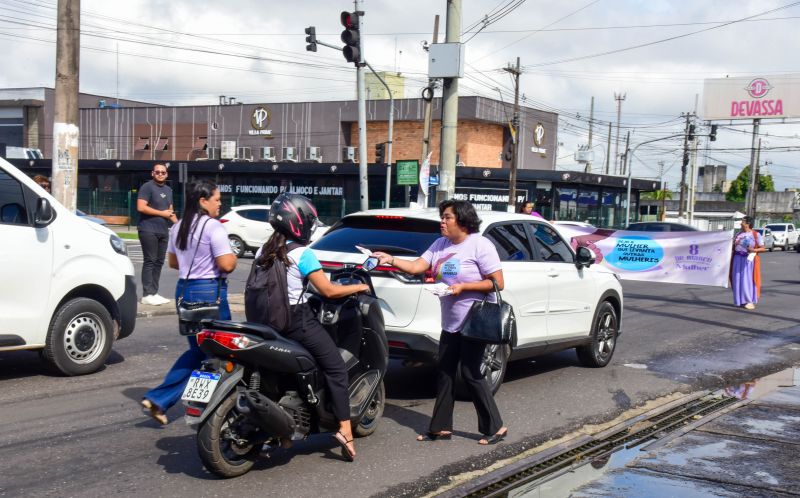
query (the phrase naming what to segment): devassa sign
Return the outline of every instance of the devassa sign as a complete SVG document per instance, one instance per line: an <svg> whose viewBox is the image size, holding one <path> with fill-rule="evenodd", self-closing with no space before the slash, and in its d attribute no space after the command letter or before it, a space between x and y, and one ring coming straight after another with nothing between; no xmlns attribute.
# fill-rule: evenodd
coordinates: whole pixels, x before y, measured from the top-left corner
<svg viewBox="0 0 800 498"><path fill-rule="evenodd" d="M707 120L753 119L772 118L793 118L800 117L800 74L790 74L788 75L774 75L713 79L706 79L704 85L704 109L703 118Z"/></svg>

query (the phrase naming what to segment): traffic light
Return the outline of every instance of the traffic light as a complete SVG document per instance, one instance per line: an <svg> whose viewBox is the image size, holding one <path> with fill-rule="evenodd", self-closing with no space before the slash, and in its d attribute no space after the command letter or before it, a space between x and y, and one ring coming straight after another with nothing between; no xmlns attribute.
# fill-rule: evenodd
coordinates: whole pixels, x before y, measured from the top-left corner
<svg viewBox="0 0 800 498"><path fill-rule="evenodd" d="M342 50L344 56L347 61L354 63L357 67L360 63L361 47L360 43L359 12L347 12L345 11L340 13L340 22L345 29L341 34L341 39L345 44Z"/></svg>
<svg viewBox="0 0 800 498"><path fill-rule="evenodd" d="M306 51L317 52L317 41L315 27L311 26L306 28L305 27L306 39L306 43L309 43L306 47Z"/></svg>
<svg viewBox="0 0 800 498"><path fill-rule="evenodd" d="M717 127L719 125L711 125L711 127L709 137L710 141L716 141Z"/></svg>
<svg viewBox="0 0 800 498"><path fill-rule="evenodd" d="M375 148L375 164L381 164L385 163L385 148L386 144L382 142L380 143L376 143Z"/></svg>
<svg viewBox="0 0 800 498"><path fill-rule="evenodd" d="M694 124L690 124L688 130L688 141L691 141L695 139L695 126Z"/></svg>

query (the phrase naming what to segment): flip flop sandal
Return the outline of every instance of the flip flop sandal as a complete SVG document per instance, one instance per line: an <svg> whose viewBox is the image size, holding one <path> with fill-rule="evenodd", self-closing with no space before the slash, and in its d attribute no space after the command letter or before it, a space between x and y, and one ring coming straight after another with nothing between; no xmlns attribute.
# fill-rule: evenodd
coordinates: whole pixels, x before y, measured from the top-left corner
<svg viewBox="0 0 800 498"><path fill-rule="evenodd" d="M437 433L431 432L427 432L426 434L422 434L417 436L416 440L420 442L426 442L440 440L452 440L452 432L441 432Z"/></svg>
<svg viewBox="0 0 800 498"><path fill-rule="evenodd" d="M353 442L353 438L348 440L340 431L337 431L332 437L337 444L341 447L341 453L343 458L349 462L353 462L355 458L355 453L349 449L348 444ZM336 436L342 436L340 438Z"/></svg>
<svg viewBox="0 0 800 498"><path fill-rule="evenodd" d="M482 438L477 444L484 445L494 445L505 439L508 434L508 429L504 433L500 434L495 434L488 438ZM484 439L487 443L481 443Z"/></svg>

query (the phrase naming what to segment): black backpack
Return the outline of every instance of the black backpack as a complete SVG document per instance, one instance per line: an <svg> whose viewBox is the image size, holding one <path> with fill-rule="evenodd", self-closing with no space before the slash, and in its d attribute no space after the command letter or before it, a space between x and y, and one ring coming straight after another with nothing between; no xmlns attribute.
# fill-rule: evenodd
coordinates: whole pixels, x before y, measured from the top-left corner
<svg viewBox="0 0 800 498"><path fill-rule="evenodd" d="M270 326L280 332L285 331L291 323L291 310L289 305L287 275L287 267L283 261L275 259L269 267L262 266L254 262L247 280L244 295L245 313L247 322L254 322ZM300 244L290 244L287 248L290 252Z"/></svg>

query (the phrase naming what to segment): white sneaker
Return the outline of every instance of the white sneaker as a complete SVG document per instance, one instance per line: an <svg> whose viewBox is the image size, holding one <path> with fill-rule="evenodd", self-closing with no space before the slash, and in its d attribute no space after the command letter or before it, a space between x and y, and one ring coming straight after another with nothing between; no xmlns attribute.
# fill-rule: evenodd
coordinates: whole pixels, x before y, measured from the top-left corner
<svg viewBox="0 0 800 498"><path fill-rule="evenodd" d="M159 301L160 304L166 304L170 302L171 300L157 294L156 294L152 296L155 300Z"/></svg>
<svg viewBox="0 0 800 498"><path fill-rule="evenodd" d="M156 295L147 295L149 296L145 296L141 299L141 303L146 305L150 305L157 306L163 304L162 302L157 299Z"/></svg>

